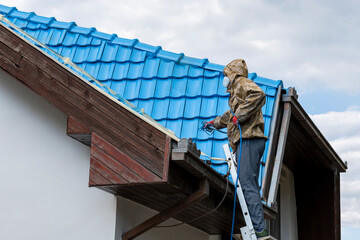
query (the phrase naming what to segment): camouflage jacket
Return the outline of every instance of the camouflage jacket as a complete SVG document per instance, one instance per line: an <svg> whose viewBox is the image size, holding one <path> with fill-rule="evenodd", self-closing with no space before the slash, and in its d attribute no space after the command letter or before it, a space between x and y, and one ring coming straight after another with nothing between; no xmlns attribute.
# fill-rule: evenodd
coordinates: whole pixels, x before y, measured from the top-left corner
<svg viewBox="0 0 360 240"><path fill-rule="evenodd" d="M265 94L258 85L251 80L247 78L248 72L245 61L241 59L237 59L228 64L224 69L224 74L231 80L227 90L230 94L228 103L231 110L226 111L223 115L214 119L214 124L215 128L219 129L227 127L227 132L230 145L235 150L240 138L240 134L237 126L233 124L232 118L233 118L232 110L240 123L242 133L242 137L247 139L252 138L266 138L264 134L264 123L262 111L262 107L265 103Z"/></svg>

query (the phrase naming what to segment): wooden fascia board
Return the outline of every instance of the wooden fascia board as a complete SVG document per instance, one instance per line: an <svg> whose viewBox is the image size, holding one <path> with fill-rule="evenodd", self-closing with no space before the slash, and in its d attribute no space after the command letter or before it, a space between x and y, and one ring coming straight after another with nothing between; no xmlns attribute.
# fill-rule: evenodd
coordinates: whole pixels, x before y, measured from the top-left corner
<svg viewBox="0 0 360 240"><path fill-rule="evenodd" d="M296 118L297 120L306 131L309 135L316 143L321 150L327 157L331 163L335 165L340 172L345 172L347 168L346 164L344 163L323 135L311 119L302 107L296 98L292 97L291 96L290 100L292 108L292 116Z"/></svg>
<svg viewBox="0 0 360 240"><path fill-rule="evenodd" d="M32 45L5 27L0 24L0 67L7 72L12 75L36 93L44 98L51 103L68 116L75 118L83 126L91 132L95 132L136 161L140 162L160 177L163 177L164 167L161 161L164 157L166 145L166 134L157 129L118 104L112 99L101 92L89 83L83 80L43 52Z"/></svg>
<svg viewBox="0 0 360 240"><path fill-rule="evenodd" d="M197 150L196 148L196 144L193 144L191 139L181 139L178 145L184 144L183 145L172 150L171 158L171 162L175 163L196 178L200 179L207 178L211 187L218 191L222 193L226 191L227 185L226 178L229 176L223 176L212 168L199 158L200 154L196 154ZM275 209L263 204L265 217L269 219L274 219L277 213ZM229 182L230 186L228 190L228 198L234 198L235 191L233 183Z"/></svg>

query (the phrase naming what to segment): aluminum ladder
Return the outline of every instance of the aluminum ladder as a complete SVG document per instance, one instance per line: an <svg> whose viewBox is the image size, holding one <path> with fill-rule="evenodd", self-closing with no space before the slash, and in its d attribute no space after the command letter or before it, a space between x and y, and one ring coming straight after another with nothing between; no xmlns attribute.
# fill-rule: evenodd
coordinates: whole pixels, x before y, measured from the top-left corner
<svg viewBox="0 0 360 240"><path fill-rule="evenodd" d="M256 234L249 214L248 209L239 180L238 179L236 192L241 207L246 226L240 228L241 233L243 240L257 240ZM233 182L236 183L237 174L236 167L235 163L236 163L234 154L230 151L229 144L224 144L223 147L226 157L231 163L230 171Z"/></svg>

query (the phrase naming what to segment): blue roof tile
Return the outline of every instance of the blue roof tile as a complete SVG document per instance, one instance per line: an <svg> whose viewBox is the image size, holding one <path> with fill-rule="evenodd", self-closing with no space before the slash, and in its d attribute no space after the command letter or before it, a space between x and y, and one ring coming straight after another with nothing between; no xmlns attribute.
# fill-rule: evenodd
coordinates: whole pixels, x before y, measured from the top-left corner
<svg viewBox="0 0 360 240"><path fill-rule="evenodd" d="M48 43L48 45L54 46L58 46L62 44L64 40L65 36L67 32L63 30L53 29L50 39Z"/></svg>
<svg viewBox="0 0 360 240"><path fill-rule="evenodd" d="M85 66L85 71L87 71L90 75L95 76L97 76L99 71L100 65L101 64L95 63L87 63Z"/></svg>
<svg viewBox="0 0 360 240"><path fill-rule="evenodd" d="M15 18L13 22L14 23L18 26L18 27L23 29L24 28L28 25L28 21L27 20L19 19Z"/></svg>
<svg viewBox="0 0 360 240"><path fill-rule="evenodd" d="M166 59L177 62L185 55L183 53L179 54L170 52L168 51L160 50L157 55L157 57L164 59Z"/></svg>
<svg viewBox="0 0 360 240"><path fill-rule="evenodd" d="M189 65L185 65L175 64L172 75L173 75L173 77L179 78L187 76L189 69Z"/></svg>
<svg viewBox="0 0 360 240"><path fill-rule="evenodd" d="M154 54L161 50L161 47L157 46L154 46L140 42L137 42L134 47L134 48L148 52L153 53L154 53Z"/></svg>
<svg viewBox="0 0 360 240"><path fill-rule="evenodd" d="M66 46L71 46L75 45L79 37L79 34L74 33L70 32L66 32L66 33L63 40L62 44Z"/></svg>
<svg viewBox="0 0 360 240"><path fill-rule="evenodd" d="M145 61L146 56L146 52L145 51L141 51L134 49L133 49L131 54L130 61L135 62L141 62Z"/></svg>
<svg viewBox="0 0 360 240"><path fill-rule="evenodd" d="M208 62L205 66L206 69L216 71L214 72L218 72L222 74L222 72L225 66L221 65Z"/></svg>
<svg viewBox="0 0 360 240"><path fill-rule="evenodd" d="M129 99L129 100L137 98L137 97L139 94L139 93L141 82L140 80L128 80L126 83L124 94L125 95L123 95L125 99Z"/></svg>
<svg viewBox="0 0 360 240"><path fill-rule="evenodd" d="M194 139L203 152L214 157L225 157L221 146L228 141L225 133L215 132L212 136L198 130L202 121L208 121L228 110L228 94L222 84L224 65L211 63L206 59L194 58L163 50L158 46L154 46L140 42L136 39L128 39L120 38L113 34L102 33L93 28L78 27L75 23L62 22L52 18L38 16L33 13L20 12L16 9L0 5L0 13L5 14L8 19L24 29L30 34L56 51L69 58L103 83L138 107L143 109L161 124L173 131L180 138L185 137ZM266 94L266 105L262 108L265 122L265 134L270 138L269 134L278 86L282 86L282 82L261 77L254 73L250 73L248 77L260 86ZM212 161L212 166L221 173L225 174L227 170L227 164ZM260 171L259 183L264 170L263 166ZM266 160L264 156L262 162ZM267 148L264 154L266 156Z"/></svg>
<svg viewBox="0 0 360 240"><path fill-rule="evenodd" d="M126 82L125 80L120 80L122 81L112 81L112 83L110 87L111 87L111 89L118 93L121 97L122 95L123 97L124 93Z"/></svg>
<svg viewBox="0 0 360 240"><path fill-rule="evenodd" d="M198 131L199 126L198 125L199 120L197 119L189 119L191 120L184 119L183 121L182 130L180 136L186 138L194 138L194 133L195 135ZM202 150L204 151L203 148Z"/></svg>
<svg viewBox="0 0 360 240"><path fill-rule="evenodd" d="M147 80L143 80L141 86L139 94L138 98L139 97L141 99L145 99L149 100L149 99L154 97L154 96L156 85L157 80L155 79L145 79Z"/></svg>
<svg viewBox="0 0 360 240"><path fill-rule="evenodd" d="M91 44L91 46L99 46L105 43L105 41L103 41L103 39L95 37L92 37Z"/></svg>
<svg viewBox="0 0 360 240"><path fill-rule="evenodd" d="M89 52L86 61L91 62L96 62L100 61L105 45L106 44L102 44L98 46L92 46L89 48Z"/></svg>
<svg viewBox="0 0 360 240"><path fill-rule="evenodd" d="M100 66L99 72L97 78L99 80L110 80L113 74L115 66L115 63L101 63Z"/></svg>
<svg viewBox="0 0 360 240"><path fill-rule="evenodd" d="M85 62L87 61L87 57L89 53L90 49L89 47L77 47L73 58L73 62L76 63L80 63Z"/></svg>
<svg viewBox="0 0 360 240"><path fill-rule="evenodd" d="M130 66L127 76L128 79L137 79L141 77L143 72L144 64L144 63L139 62L141 63L131 63Z"/></svg>
<svg viewBox="0 0 360 240"><path fill-rule="evenodd" d="M73 59L76 51L76 48L73 48L63 47L61 52L60 53L61 55L65 57L70 57L68 58Z"/></svg>
<svg viewBox="0 0 360 240"><path fill-rule="evenodd" d="M120 45L128 47L132 47L138 42L140 42L136 39L131 39L133 40L121 38L114 38L111 42L111 43Z"/></svg>
<svg viewBox="0 0 360 240"><path fill-rule="evenodd" d="M155 99L153 109L151 116L156 120L162 120L166 119L168 111L170 99L168 98L166 99Z"/></svg>
<svg viewBox="0 0 360 240"><path fill-rule="evenodd" d="M208 78L210 78L222 76L221 73L217 72L219 71L214 71L206 70L204 72L204 76Z"/></svg>
<svg viewBox="0 0 360 240"><path fill-rule="evenodd" d="M28 19L32 22L44 24L46 25L51 23L52 22L57 20L53 17L44 17L36 15L34 15L30 18Z"/></svg>
<svg viewBox="0 0 360 240"><path fill-rule="evenodd" d="M186 100L184 112L184 118L195 118L200 116L200 112L201 102L202 101L201 97L197 97L195 98L186 98Z"/></svg>
<svg viewBox="0 0 360 240"><path fill-rule="evenodd" d="M219 78L217 77L213 77L215 78L204 78L203 82L203 86L202 90L201 95L208 96L209 96L213 95L217 93L218 83L219 85Z"/></svg>
<svg viewBox="0 0 360 240"><path fill-rule="evenodd" d="M218 98L214 97L203 97L202 99L200 115L201 117L208 118L218 116L216 115Z"/></svg>
<svg viewBox="0 0 360 240"><path fill-rule="evenodd" d="M201 77L197 77L199 78L188 78L188 88L186 88L186 96L191 97L200 96L201 94L203 82L203 78Z"/></svg>
<svg viewBox="0 0 360 240"><path fill-rule="evenodd" d="M27 25L22 27L18 25L17 26L21 27L23 30L28 31L29 29L33 30L40 29L40 28L45 29L47 28L45 24L35 22L31 21L32 22L27 21Z"/></svg>
<svg viewBox="0 0 360 240"><path fill-rule="evenodd" d="M25 20L33 16L34 14L34 12L24 12L16 10L15 10L11 12L10 15L11 17L16 18L23 19Z"/></svg>
<svg viewBox="0 0 360 240"><path fill-rule="evenodd" d="M139 100L138 103L139 101L138 108L140 109L144 109L145 112L151 114L154 102L154 100L150 99L151 100L148 99L144 100Z"/></svg>
<svg viewBox="0 0 360 240"><path fill-rule="evenodd" d="M8 7L0 4L0 13L3 14L7 14L5 15L9 14L14 11L17 11L17 8L15 7Z"/></svg>
<svg viewBox="0 0 360 240"><path fill-rule="evenodd" d="M166 127L170 129L174 129L172 130L175 134L180 135L182 128L182 121L181 119L179 120L167 120L167 122Z"/></svg>
<svg viewBox="0 0 360 240"><path fill-rule="evenodd" d="M76 42L76 45L87 47L91 44L92 38L93 37L89 37L86 35L79 35L79 36Z"/></svg>
<svg viewBox="0 0 360 240"><path fill-rule="evenodd" d="M116 81L113 82L118 82L115 80L118 80L125 79L128 73L130 65L130 63L116 63L115 66L112 78Z"/></svg>
<svg viewBox="0 0 360 240"><path fill-rule="evenodd" d="M160 60L161 59L155 58L147 58L145 62L145 65L143 71L142 77L145 78L155 78L157 76L159 68Z"/></svg>
<svg viewBox="0 0 360 240"><path fill-rule="evenodd" d="M178 98L174 99L171 99L169 105L169 109L167 117L169 119L178 119L182 117L183 115L185 104L185 99L183 98Z"/></svg>
<svg viewBox="0 0 360 240"><path fill-rule="evenodd" d="M64 22L58 21L54 21L50 23L49 26L51 28L67 29L69 29L77 25L73 22Z"/></svg>
<svg viewBox="0 0 360 240"><path fill-rule="evenodd" d="M49 40L50 42L51 35L51 31L39 31L39 35L37 35L37 39L41 42L45 44L48 44Z"/></svg>
<svg viewBox="0 0 360 240"><path fill-rule="evenodd" d="M158 98L162 98L169 97L172 83L172 79L158 79L155 91L155 97Z"/></svg>
<svg viewBox="0 0 360 240"><path fill-rule="evenodd" d="M202 77L204 74L204 70L203 68L197 67L190 65L189 71L188 74L190 77Z"/></svg>
<svg viewBox="0 0 360 240"><path fill-rule="evenodd" d="M175 78L174 80L173 78L171 89L170 96L175 98L184 96L186 91L187 83L187 79L185 78Z"/></svg>
<svg viewBox="0 0 360 240"><path fill-rule="evenodd" d="M88 35L97 30L95 29L97 28L89 28L81 27L74 25L70 30L70 32L77 33L81 34Z"/></svg>
<svg viewBox="0 0 360 240"><path fill-rule="evenodd" d="M116 54L115 61L120 62L125 62L130 60L132 52L132 49L130 48L119 46Z"/></svg>
<svg viewBox="0 0 360 240"><path fill-rule="evenodd" d="M174 61L169 61L161 60L160 63L158 71L158 73L157 77L160 78L171 78L173 75L174 70L175 66L176 66Z"/></svg>
<svg viewBox="0 0 360 240"><path fill-rule="evenodd" d="M92 36L103 39L111 41L110 40L117 38L116 37L118 36L115 34L109 34L97 31L93 31L91 34Z"/></svg>
<svg viewBox="0 0 360 240"><path fill-rule="evenodd" d="M101 61L106 62L110 62L115 61L117 52L119 48L119 46L118 45L110 44L106 43L108 44L105 44L104 51L101 58Z"/></svg>
<svg viewBox="0 0 360 240"><path fill-rule="evenodd" d="M184 56L180 61L180 63L184 64L195 65L193 66L203 67L207 62L208 64L208 59L202 59L194 58L186 56Z"/></svg>

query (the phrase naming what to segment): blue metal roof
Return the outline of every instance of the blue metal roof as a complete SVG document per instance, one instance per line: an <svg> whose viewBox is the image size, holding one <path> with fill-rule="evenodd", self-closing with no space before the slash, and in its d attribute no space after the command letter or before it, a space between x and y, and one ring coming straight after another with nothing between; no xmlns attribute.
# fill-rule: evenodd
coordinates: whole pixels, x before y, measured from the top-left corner
<svg viewBox="0 0 360 240"><path fill-rule="evenodd" d="M226 134L218 132L211 136L199 130L202 121L209 121L229 109L228 102L228 95L222 85L223 71L224 66L212 63L205 59L198 59L163 50L158 46L154 46L143 43L135 39L126 39L117 37L117 35L100 32L93 28L85 28L77 26L74 22L69 23L58 21L54 18L50 18L39 16L34 13L21 12L16 9L0 5L0 13L16 25L58 53L70 59L97 79L139 108L143 108L147 114L167 128L171 130L180 138L191 138L196 141L199 149L210 156L224 158L222 145L227 142ZM262 109L265 122L265 135L269 137L270 125L273 114L274 104L278 86L282 85L282 81L276 81L260 77L255 73L250 73L249 77L262 88L266 95L266 104ZM213 162L213 167L222 174L227 173L227 165ZM259 182L262 178L264 166L262 167ZM262 161L265 162L267 147Z"/></svg>

